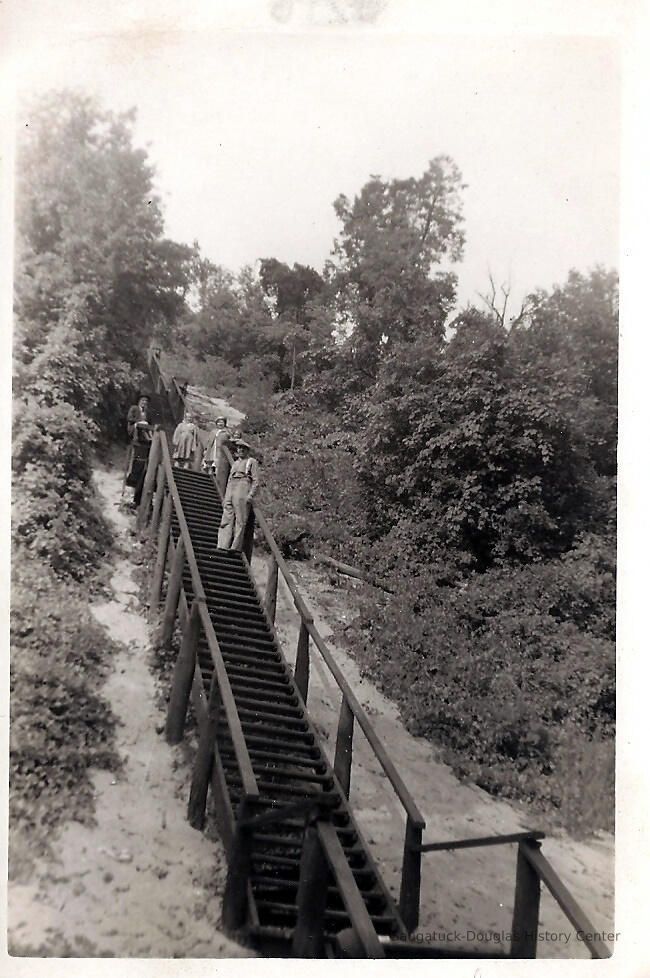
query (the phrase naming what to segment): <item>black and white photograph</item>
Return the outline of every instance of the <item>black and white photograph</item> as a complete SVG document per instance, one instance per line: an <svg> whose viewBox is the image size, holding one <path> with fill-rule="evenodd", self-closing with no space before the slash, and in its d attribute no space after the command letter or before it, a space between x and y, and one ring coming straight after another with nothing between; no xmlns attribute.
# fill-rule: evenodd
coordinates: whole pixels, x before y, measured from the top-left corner
<svg viewBox="0 0 650 978"><path fill-rule="evenodd" d="M618 370L629 355L625 294L626 234L639 216L625 189L627 138L639 121L633 71L648 10L645 3L542 3L534 10L508 4L365 0L46 2L3 3L6 41L3 177L7 329L7 576L11 628L6 682L7 886L3 975L209 975L269 967L264 959L340 960L414 959L467 976L527 975L539 958L553 974L579 960L588 974L642 974L650 955L625 913L633 901L618 887L640 877L648 840L633 828L641 813L642 738L617 692L617 677L642 688L620 588L636 578L622 549L639 527L622 459L647 453L647 433L628 439L618 415L634 395Z"/></svg>

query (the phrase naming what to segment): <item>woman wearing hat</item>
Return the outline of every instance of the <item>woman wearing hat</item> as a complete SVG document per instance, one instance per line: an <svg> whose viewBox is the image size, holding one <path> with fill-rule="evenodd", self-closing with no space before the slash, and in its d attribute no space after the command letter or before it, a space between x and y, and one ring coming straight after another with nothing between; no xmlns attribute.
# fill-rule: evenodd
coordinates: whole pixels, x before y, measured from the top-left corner
<svg viewBox="0 0 650 978"><path fill-rule="evenodd" d="M137 507L140 503L153 433L153 428L150 422L149 415L150 398L146 392L141 392L138 398L138 402L130 407L127 416L127 430L131 443L130 460L125 479L126 485L134 488L134 494L133 505Z"/></svg>
<svg viewBox="0 0 650 978"><path fill-rule="evenodd" d="M250 453L251 449L250 445L242 439L236 439L235 444L236 458L231 469L224 498L223 513L218 535L217 549L221 551L233 550L242 551L244 534L252 501L258 491L260 478L259 463Z"/></svg>
<svg viewBox="0 0 650 978"><path fill-rule="evenodd" d="M202 464L203 470L210 471L216 474L217 463L219 456L220 447L229 440L231 433L227 425L227 420L225 416L216 417L216 427L210 436L204 454Z"/></svg>

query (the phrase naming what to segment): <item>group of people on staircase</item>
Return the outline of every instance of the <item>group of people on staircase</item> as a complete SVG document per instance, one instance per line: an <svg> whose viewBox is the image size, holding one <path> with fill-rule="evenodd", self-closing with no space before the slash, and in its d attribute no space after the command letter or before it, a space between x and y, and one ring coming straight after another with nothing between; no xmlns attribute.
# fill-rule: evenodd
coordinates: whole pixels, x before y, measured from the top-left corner
<svg viewBox="0 0 650 978"><path fill-rule="evenodd" d="M201 466L203 471L216 475L222 445L234 449L235 459L231 467L224 495L222 517L219 528L217 546L218 552L241 551L251 506L260 486L260 468L258 460L252 456L250 444L240 437L234 437L225 416L219 416L204 451ZM150 397L144 392L129 410L127 417L127 430L130 441L130 460L125 478L126 484L134 488L133 506L137 507L140 503L154 427L151 423L149 413ZM201 444L198 427L190 411L186 410L183 418L176 427L172 437L174 466L185 469L190 468Z"/></svg>

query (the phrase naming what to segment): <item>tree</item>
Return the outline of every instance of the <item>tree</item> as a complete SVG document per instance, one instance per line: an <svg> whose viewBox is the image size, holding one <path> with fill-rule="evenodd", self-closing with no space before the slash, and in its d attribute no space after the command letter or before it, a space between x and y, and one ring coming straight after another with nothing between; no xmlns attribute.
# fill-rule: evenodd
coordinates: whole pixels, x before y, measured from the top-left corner
<svg viewBox="0 0 650 978"><path fill-rule="evenodd" d="M265 294L272 300L275 314L279 322L287 326L283 339L283 345L289 356L289 389L294 390L298 358L307 350L310 340L311 312L313 308L313 302L323 291L325 284L321 276L312 268L295 262L292 268L274 258L262 260L260 266L260 281Z"/></svg>
<svg viewBox="0 0 650 978"><path fill-rule="evenodd" d="M42 99L29 114L30 122L20 141L18 174L18 271L16 281L16 306L22 357L27 362L52 328L74 310L77 320L85 319L83 328L97 344L97 354L138 364L156 326L174 319L182 309L187 289L191 249L165 240L159 199L153 191L153 172L144 151L133 147L133 111L119 114L103 111L92 98L59 91Z"/></svg>
<svg viewBox="0 0 650 978"><path fill-rule="evenodd" d="M596 470L601 476L614 477L616 470L618 327L618 277L616 272L597 267L587 274L571 271L565 284L556 287L549 293L540 289L527 298L528 314L512 329L512 344L520 364L523 383L533 392L551 391L571 419L572 425L581 432Z"/></svg>
<svg viewBox="0 0 650 978"><path fill-rule="evenodd" d="M459 170L449 157L440 156L430 162L422 177L388 181L372 176L352 203L342 194L334 203L335 212L342 223L342 229L334 249L334 260L328 270L340 317L349 323L349 351L352 362L371 379L375 376L380 360L396 342L415 339L423 334L442 341L446 319L455 299L456 278L451 272L435 268L444 260L460 260L464 241L460 193L463 187Z"/></svg>
<svg viewBox="0 0 650 978"><path fill-rule="evenodd" d="M407 528L415 553L453 551L478 570L506 561L528 561L569 550L576 536L601 516L598 488L580 431L574 428L552 390L530 392L523 384L507 331L493 319L470 308L456 321L456 335L440 353L428 338L396 347L380 369L377 383L364 402L365 423L357 439L356 464L364 485L370 521L381 534L398 525Z"/></svg>

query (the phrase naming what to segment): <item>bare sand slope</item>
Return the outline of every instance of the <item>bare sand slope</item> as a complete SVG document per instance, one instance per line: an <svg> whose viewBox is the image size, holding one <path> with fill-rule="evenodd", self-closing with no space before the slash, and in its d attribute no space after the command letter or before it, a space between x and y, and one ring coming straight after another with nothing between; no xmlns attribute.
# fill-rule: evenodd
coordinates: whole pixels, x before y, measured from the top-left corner
<svg viewBox="0 0 650 978"><path fill-rule="evenodd" d="M478 787L460 782L430 743L406 732L396 707L367 679L361 679L352 655L332 641L335 658L368 714L426 819L425 841L442 841L510 832L539 827L525 808L497 801ZM478 947L509 950L503 933L511 931L516 851L512 845L464 851L431 853L423 856L421 934L446 932L457 942ZM361 732L355 732L351 801L374 855L397 895L404 833L404 812ZM613 931L614 850L613 837L603 835L590 842L576 842L565 835L546 839L542 849L599 931ZM351 602L345 595L350 584L333 587L326 572L303 563L292 562L292 569L323 636L331 642L332 625L349 621ZM308 707L332 760L341 697L335 682L312 646L312 667ZM590 957L556 903L543 891L540 929L549 936L538 943L539 957ZM297 633L297 617L287 587L279 587L277 631L288 659L294 661ZM265 562L256 559L254 570L261 587L266 582Z"/></svg>
<svg viewBox="0 0 650 978"><path fill-rule="evenodd" d="M125 765L119 776L97 771L94 778L97 827L91 829L69 822L55 843L56 861L39 861L30 882L10 885L8 915L9 950L13 955L217 958L246 956L251 953L226 938L219 930L220 897L225 879L225 859L222 847L191 828L185 818L189 787L187 769L179 748L168 748L161 733L164 715L156 702L154 679L148 664L150 645L148 627L138 596L131 557L134 516L119 511L120 473L99 471L97 485L125 555L115 561L109 600L91 605L94 614L113 639L123 644L103 692L119 719L116 745Z"/></svg>

